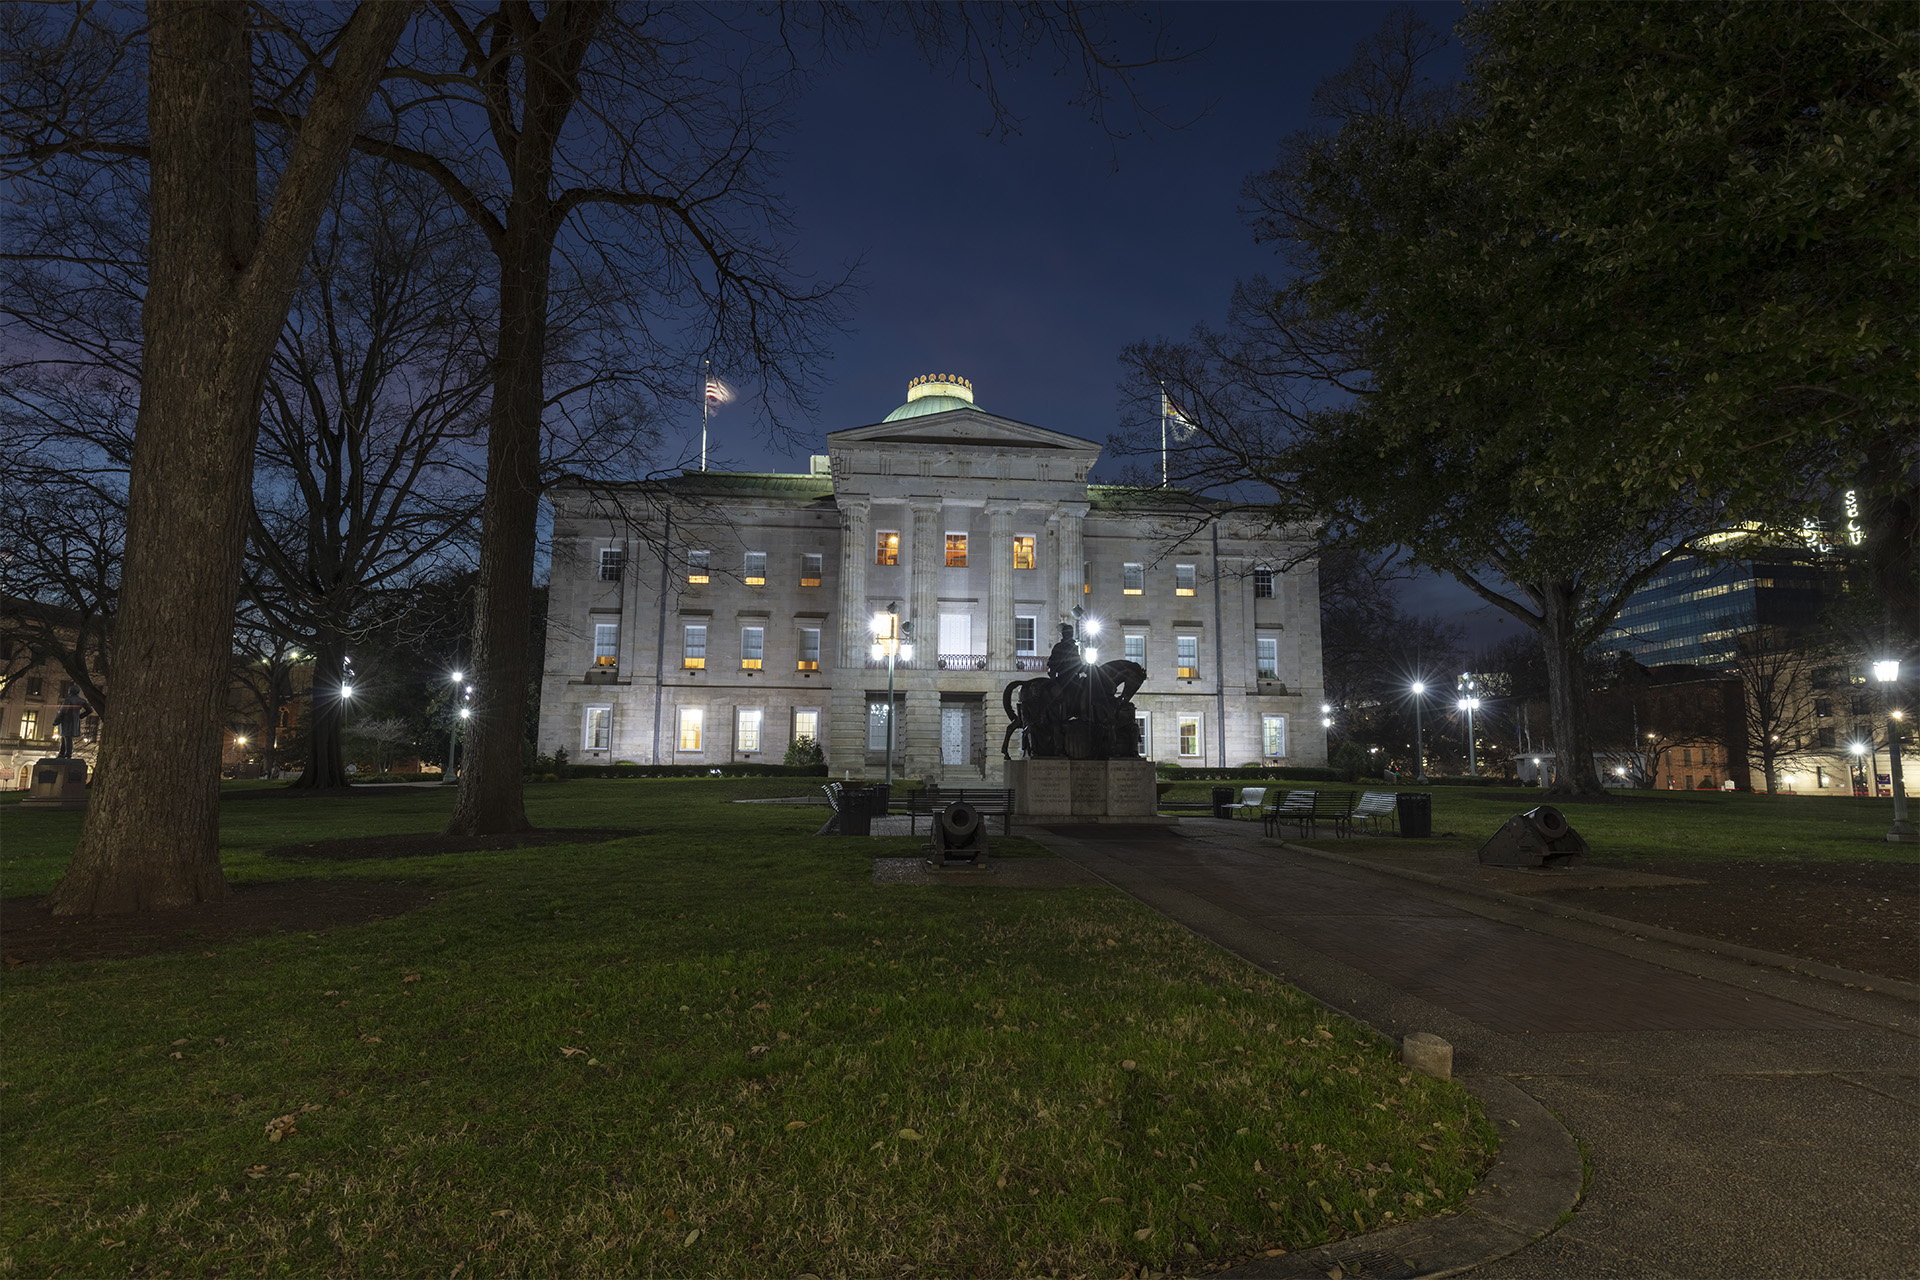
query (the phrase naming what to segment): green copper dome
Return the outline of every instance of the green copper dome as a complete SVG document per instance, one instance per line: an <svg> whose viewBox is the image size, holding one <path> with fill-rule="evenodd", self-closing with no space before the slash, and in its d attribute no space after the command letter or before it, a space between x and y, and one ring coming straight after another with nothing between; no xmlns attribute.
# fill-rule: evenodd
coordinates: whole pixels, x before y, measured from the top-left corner
<svg viewBox="0 0 1920 1280"><path fill-rule="evenodd" d="M892 422L970 407L974 404L971 382L959 375L935 374L916 377L909 382L907 402L888 414L883 421Z"/></svg>

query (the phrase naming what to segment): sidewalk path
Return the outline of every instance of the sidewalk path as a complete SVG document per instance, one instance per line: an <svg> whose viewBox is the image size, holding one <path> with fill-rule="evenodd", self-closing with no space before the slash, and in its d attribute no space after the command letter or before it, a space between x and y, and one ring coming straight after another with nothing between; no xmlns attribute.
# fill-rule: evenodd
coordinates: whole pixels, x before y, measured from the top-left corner
<svg viewBox="0 0 1920 1280"><path fill-rule="evenodd" d="M1897 995L1849 987L1511 905L1330 860L1259 835L1256 825L1200 819L1175 828L1062 828L1021 831L1159 911L1390 1036L1431 1030L1455 1044L1455 1072L1471 1088L1501 1077L1553 1111L1583 1144L1591 1164L1591 1186L1570 1224L1527 1249L1474 1270L1486 1278L1920 1276L1920 1008Z"/></svg>

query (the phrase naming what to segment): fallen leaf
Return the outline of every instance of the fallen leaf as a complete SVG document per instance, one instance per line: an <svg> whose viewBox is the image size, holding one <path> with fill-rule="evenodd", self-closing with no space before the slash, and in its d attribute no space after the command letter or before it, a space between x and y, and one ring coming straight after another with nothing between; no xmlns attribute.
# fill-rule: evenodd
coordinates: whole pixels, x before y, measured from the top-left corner
<svg viewBox="0 0 1920 1280"><path fill-rule="evenodd" d="M176 1047L189 1043L188 1038L180 1038L170 1043Z"/></svg>
<svg viewBox="0 0 1920 1280"><path fill-rule="evenodd" d="M787 1032L781 1031L777 1033L777 1041L783 1041L793 1038Z"/></svg>
<svg viewBox="0 0 1920 1280"><path fill-rule="evenodd" d="M417 973L411 973L403 976L402 980L403 984L416 982L420 980L421 975Z"/></svg>
<svg viewBox="0 0 1920 1280"><path fill-rule="evenodd" d="M771 1005L767 1002L764 1001L756 1003L749 1008L752 1010L769 1010Z"/></svg>
<svg viewBox="0 0 1920 1280"><path fill-rule="evenodd" d="M1333 1206L1323 1198L1319 1198L1318 1202L1325 1212L1333 1213Z"/></svg>
<svg viewBox="0 0 1920 1280"><path fill-rule="evenodd" d="M513 1211L509 1208L503 1208L492 1211L491 1216L500 1217L509 1217Z"/></svg>
<svg viewBox="0 0 1920 1280"><path fill-rule="evenodd" d="M1103 1197L1097 1202L1101 1204L1120 1204L1125 1202L1121 1198L1115 1197Z"/></svg>
<svg viewBox="0 0 1920 1280"><path fill-rule="evenodd" d="M718 1127L723 1137L730 1138L734 1136L736 1132L733 1126L727 1124L723 1124Z"/></svg>
<svg viewBox="0 0 1920 1280"><path fill-rule="evenodd" d="M271 1119L264 1128L268 1141L276 1143L295 1132L299 1113L291 1113Z"/></svg>
<svg viewBox="0 0 1920 1280"><path fill-rule="evenodd" d="M360 1038L362 1042L370 1044L378 1044L382 1043L381 1037L363 1034Z"/></svg>
<svg viewBox="0 0 1920 1280"><path fill-rule="evenodd" d="M1128 1059L1121 1062L1121 1068L1126 1071L1132 1071L1136 1069L1136 1064L1134 1060Z"/></svg>
<svg viewBox="0 0 1920 1280"><path fill-rule="evenodd" d="M808 1126L808 1122L801 1120L795 1120L787 1123L785 1127L786 1131L791 1132L802 1129Z"/></svg>
<svg viewBox="0 0 1920 1280"><path fill-rule="evenodd" d="M214 957L216 953L212 951L203 951L203 957L210 958Z"/></svg>
<svg viewBox="0 0 1920 1280"><path fill-rule="evenodd" d="M1144 1241L1151 1236L1153 1232L1153 1228L1149 1227L1142 1227L1134 1231L1133 1235L1136 1240Z"/></svg>
<svg viewBox="0 0 1920 1280"><path fill-rule="evenodd" d="M701 1234L700 1229L696 1228L688 1233L683 1243L683 1247L690 1246L695 1243Z"/></svg>
<svg viewBox="0 0 1920 1280"><path fill-rule="evenodd" d="M178 1060L183 1058L182 1053L175 1051L169 1055L170 1058Z"/></svg>
<svg viewBox="0 0 1920 1280"><path fill-rule="evenodd" d="M769 1051L769 1046L765 1045L754 1045L749 1050L747 1055L750 1060L756 1060L766 1055Z"/></svg>
<svg viewBox="0 0 1920 1280"><path fill-rule="evenodd" d="M563 1047L561 1051L565 1057L579 1056L588 1052L584 1049L569 1047Z"/></svg>
<svg viewBox="0 0 1920 1280"><path fill-rule="evenodd" d="M922 1135L913 1129L909 1128L903 1128L898 1132L897 1138L912 1141L923 1141Z"/></svg>
<svg viewBox="0 0 1920 1280"><path fill-rule="evenodd" d="M679 1216L676 1210L672 1208L666 1208L661 1215L670 1221L679 1221Z"/></svg>

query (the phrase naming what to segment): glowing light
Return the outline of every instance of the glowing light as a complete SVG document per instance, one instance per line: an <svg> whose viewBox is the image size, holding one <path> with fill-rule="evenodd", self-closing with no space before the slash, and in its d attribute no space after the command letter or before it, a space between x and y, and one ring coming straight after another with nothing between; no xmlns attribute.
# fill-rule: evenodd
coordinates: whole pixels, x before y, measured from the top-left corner
<svg viewBox="0 0 1920 1280"><path fill-rule="evenodd" d="M1897 660L1884 660L1873 662L1873 669L1876 680L1886 684L1899 680L1900 664Z"/></svg>
<svg viewBox="0 0 1920 1280"><path fill-rule="evenodd" d="M1089 637L1098 635L1100 631L1100 625L1097 619L1087 618L1084 625L1085 632Z"/></svg>
<svg viewBox="0 0 1920 1280"><path fill-rule="evenodd" d="M1085 661L1090 664L1096 664L1099 660L1099 652L1097 648L1089 647L1084 650L1085 656Z"/></svg>
<svg viewBox="0 0 1920 1280"><path fill-rule="evenodd" d="M899 649L899 656L902 661L909 662L913 659L914 653L914 645L909 642L901 645Z"/></svg>
<svg viewBox="0 0 1920 1280"><path fill-rule="evenodd" d="M462 683L463 677L463 672L459 671L455 671L450 674L451 681L457 684Z"/></svg>
<svg viewBox="0 0 1920 1280"><path fill-rule="evenodd" d="M1417 696L1422 695L1427 691L1424 682L1415 681L1411 686L1411 692Z"/></svg>
<svg viewBox="0 0 1920 1280"><path fill-rule="evenodd" d="M472 713L470 708L460 708L459 715L462 720L470 718Z"/></svg>
<svg viewBox="0 0 1920 1280"><path fill-rule="evenodd" d="M344 699L349 698L353 695L354 689L349 685L343 684L340 688L340 697Z"/></svg>
<svg viewBox="0 0 1920 1280"><path fill-rule="evenodd" d="M891 634L890 615L886 613L875 613L870 622L870 631L876 635L887 635Z"/></svg>

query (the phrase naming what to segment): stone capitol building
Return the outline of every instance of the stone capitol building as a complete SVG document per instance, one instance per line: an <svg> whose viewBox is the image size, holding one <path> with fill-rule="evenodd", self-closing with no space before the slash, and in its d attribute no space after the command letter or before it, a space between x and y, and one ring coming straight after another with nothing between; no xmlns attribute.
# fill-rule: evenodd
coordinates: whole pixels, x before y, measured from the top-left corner
<svg viewBox="0 0 1920 1280"><path fill-rule="evenodd" d="M1319 601L1314 563L1291 564L1305 543L1251 515L1168 491L1088 485L1099 445L981 410L966 378L929 374L910 383L907 402L875 424L834 431L808 474L694 472L617 494L556 489L548 627L537 749L585 763L687 764L780 763L793 739L810 736L823 747L832 777L881 776L892 715L896 774L951 786L1003 784L1004 686L1040 672L1064 622L1093 628L1082 642L1102 659L1129 658L1149 673L1134 702L1143 756L1189 767L1325 764ZM875 657L875 627L900 633L890 710L886 657Z"/></svg>

